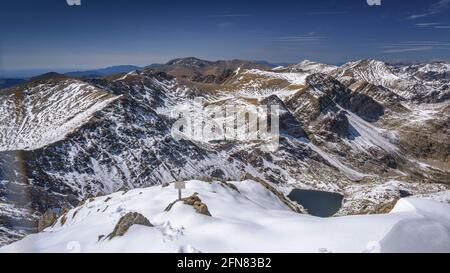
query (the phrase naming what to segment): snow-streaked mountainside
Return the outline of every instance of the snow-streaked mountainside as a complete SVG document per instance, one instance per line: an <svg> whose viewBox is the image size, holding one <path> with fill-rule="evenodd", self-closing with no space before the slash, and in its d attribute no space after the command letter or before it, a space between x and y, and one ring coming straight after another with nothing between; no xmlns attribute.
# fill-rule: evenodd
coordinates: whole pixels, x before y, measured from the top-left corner
<svg viewBox="0 0 450 273"><path fill-rule="evenodd" d="M357 80L361 80L379 86L384 86L405 99L422 102L436 102L448 99L450 95L450 88L448 84L449 77L443 71L448 71L448 64L439 65L437 64L426 64L421 66L403 67L390 66L384 62L372 60L365 60L347 63L330 73L338 79L349 77ZM420 76L420 72L429 73L428 76ZM412 72L416 69L419 73Z"/></svg>
<svg viewBox="0 0 450 273"><path fill-rule="evenodd" d="M337 66L319 63L307 60L305 60L297 64L289 66L287 70L291 72L297 72L316 73L329 73L336 69L338 67Z"/></svg>
<svg viewBox="0 0 450 273"><path fill-rule="evenodd" d="M92 114L104 108L113 101L119 98L86 83L66 80L66 81L49 82L45 84L38 84L26 89L20 91L14 90L10 92L7 91L0 94L0 116L2 117L0 121L0 151L17 150L35 150L63 139L70 133L75 130L91 118Z"/></svg>
<svg viewBox="0 0 450 273"><path fill-rule="evenodd" d="M188 181L184 194L188 196L197 193L202 202L207 205L211 216L197 213L193 207L180 201L167 208L176 198L178 192L170 186L155 186L143 189L136 189L126 192L120 191L111 195L99 197L69 211L52 226L37 234L28 236L19 242L0 248L0 252L196 252L390 252L450 252L450 204L423 199L411 198L400 199L390 213L380 215L319 218L294 212L270 191L255 181L247 180L240 182L214 182ZM131 212L138 212L149 220L152 226L132 225L125 234L111 239L107 237L114 229L120 218Z"/></svg>
<svg viewBox="0 0 450 273"><path fill-rule="evenodd" d="M406 195L420 196L447 202L446 194L450 189L450 141L448 137L450 120L448 63L431 63L402 66L369 60L348 63L338 67L307 61L289 67L272 69L262 64L238 60L210 62L193 58L177 59L159 67L121 73L93 79L81 79L55 74L47 74L12 88L0 90L0 245L9 243L35 231L40 216L49 209L73 208L82 200L96 195L113 194L119 190L141 188L143 192L157 196L167 189L154 186L179 180L228 181L252 180L272 188L285 199L293 189L320 190L343 195L342 204L335 215L373 214L389 212L400 198ZM225 107L231 104L241 107L277 105L281 111L279 149L272 151L264 149L265 142L261 140L222 141L210 136L204 139L175 139L171 134L172 125L184 111L210 105ZM224 121L223 117L206 112L209 123ZM160 204L151 215L139 210L153 222ZM117 248L92 247L92 251L109 251ZM202 251L215 250L199 245L191 244ZM126 194L128 207L133 205L133 197ZM253 199L248 193L238 197ZM413 206L421 206L419 201L411 201ZM275 209L264 206L257 211ZM295 215L303 220L312 217ZM200 188L207 194L212 189ZM202 97L200 105L195 98Z"/></svg>

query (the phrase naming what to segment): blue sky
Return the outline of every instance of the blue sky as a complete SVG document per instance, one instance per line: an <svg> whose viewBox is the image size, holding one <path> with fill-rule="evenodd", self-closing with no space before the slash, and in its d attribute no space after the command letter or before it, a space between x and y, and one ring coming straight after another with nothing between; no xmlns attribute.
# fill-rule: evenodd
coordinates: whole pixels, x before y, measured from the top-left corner
<svg viewBox="0 0 450 273"><path fill-rule="evenodd" d="M440 59L450 59L450 0L417 1L413 0L381 0L381 6L368 6L367 0L303 1L266 0L214 1L139 0L133 1L119 0L115 1L81 0L81 6L69 6L65 0L3 0L0 12L0 70L6 71L32 69L54 70L95 68L121 64L145 65L162 62L178 57L193 56L212 60L237 58L242 59L292 63L307 59L330 63L340 63L355 59L372 58L390 61L410 61Z"/></svg>

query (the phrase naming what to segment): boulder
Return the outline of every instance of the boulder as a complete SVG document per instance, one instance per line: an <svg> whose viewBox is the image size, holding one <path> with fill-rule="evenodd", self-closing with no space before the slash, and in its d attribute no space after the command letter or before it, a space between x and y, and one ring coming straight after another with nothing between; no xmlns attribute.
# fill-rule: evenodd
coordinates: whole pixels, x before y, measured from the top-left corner
<svg viewBox="0 0 450 273"><path fill-rule="evenodd" d="M184 204L190 205L193 206L193 207L197 213L209 216L211 216L211 215L206 204L202 202L197 193L195 193L191 196L183 199Z"/></svg>
<svg viewBox="0 0 450 273"><path fill-rule="evenodd" d="M197 213L202 214L208 216L212 216L210 213L206 204L202 202L200 198L198 197L198 193L194 193L194 194L188 197L180 199L184 204L189 205L193 207ZM166 211L172 210L171 209L176 202L180 201L180 200L176 200L176 201L170 204L169 205L166 209Z"/></svg>
<svg viewBox="0 0 450 273"><path fill-rule="evenodd" d="M123 236L128 230L132 225L141 225L150 227L154 227L153 226L147 218L141 214L136 212L130 212L120 218L113 231L106 237L110 239L110 240L118 236Z"/></svg>

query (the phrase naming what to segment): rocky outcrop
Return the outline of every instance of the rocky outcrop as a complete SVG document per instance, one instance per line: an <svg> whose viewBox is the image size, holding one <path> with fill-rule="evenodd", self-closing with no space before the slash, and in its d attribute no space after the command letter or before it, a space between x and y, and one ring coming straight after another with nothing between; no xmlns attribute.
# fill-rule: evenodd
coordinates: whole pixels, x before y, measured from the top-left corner
<svg viewBox="0 0 450 273"><path fill-rule="evenodd" d="M315 90L326 94L335 102L345 108L349 107L349 96L350 90L346 88L343 84L334 78L325 74L321 73L317 73L311 75L306 78L306 83Z"/></svg>
<svg viewBox="0 0 450 273"><path fill-rule="evenodd" d="M193 195L184 199L183 200L184 204L189 205L193 207L197 213L209 216L211 216L211 215L206 204L202 202L203 201L199 198L197 193L194 193Z"/></svg>
<svg viewBox="0 0 450 273"><path fill-rule="evenodd" d="M279 125L280 133L289 135L293 137L300 138L302 137L307 138L307 134L302 127L300 122L296 118L287 108L283 101L276 96L277 95L273 95L266 98L261 102L268 107L270 115L270 106L278 106L279 112Z"/></svg>
<svg viewBox="0 0 450 273"><path fill-rule="evenodd" d="M118 236L122 236L128 231L131 226L136 225L141 225L150 227L154 227L153 226L147 218L141 214L136 212L130 212L120 218L114 229L107 237L110 240Z"/></svg>
<svg viewBox="0 0 450 273"><path fill-rule="evenodd" d="M287 100L286 104L287 108L291 111L297 120L306 128L312 123L316 121L319 117L328 113L337 112L339 111L339 109L335 102L325 93L316 91L311 87L306 87L295 94Z"/></svg>
<svg viewBox="0 0 450 273"><path fill-rule="evenodd" d="M362 118L370 122L374 122L378 120L384 113L384 107L369 96L361 93L353 93L350 99L349 109L358 115Z"/></svg>
<svg viewBox="0 0 450 273"><path fill-rule="evenodd" d="M208 209L207 205L204 203L202 201L198 196L198 193L194 193L194 194L188 197L177 200L169 205L166 209L165 211L170 211L175 203L179 201L181 201L186 205L192 206L197 213L202 214L208 216L212 216Z"/></svg>
<svg viewBox="0 0 450 273"><path fill-rule="evenodd" d="M48 227L52 226L56 221L58 216L56 212L53 211L55 210L49 209L40 217L38 224L38 229L37 227L38 232L41 232Z"/></svg>
<svg viewBox="0 0 450 273"><path fill-rule="evenodd" d="M340 137L347 137L349 134L349 122L347 117L345 113L345 111L340 111L336 114L324 119L324 125L323 129L326 131L335 133L336 134Z"/></svg>
<svg viewBox="0 0 450 273"><path fill-rule="evenodd" d="M426 125L416 128L409 126L404 128L401 132L401 136L399 139L399 144L404 150L418 158L429 160L434 160L444 162L444 166L450 162L450 140L448 137L450 122L450 118L439 122L433 121L429 121Z"/></svg>
<svg viewBox="0 0 450 273"><path fill-rule="evenodd" d="M385 214L391 212L392 210L395 206L399 199L397 198L395 198L395 199L389 202L379 204L375 206L375 214Z"/></svg>
<svg viewBox="0 0 450 273"><path fill-rule="evenodd" d="M353 83L347 86L351 89L354 94L358 93L361 94L365 94L379 103L384 107L399 113L408 111L407 110L402 103L406 100L393 92L387 88L380 85L374 85L362 80Z"/></svg>

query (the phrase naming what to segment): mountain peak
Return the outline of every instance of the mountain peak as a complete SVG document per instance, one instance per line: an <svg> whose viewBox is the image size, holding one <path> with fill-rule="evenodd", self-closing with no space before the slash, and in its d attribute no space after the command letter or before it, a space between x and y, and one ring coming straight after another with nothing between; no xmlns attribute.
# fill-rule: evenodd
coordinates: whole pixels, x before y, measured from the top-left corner
<svg viewBox="0 0 450 273"><path fill-rule="evenodd" d="M55 72L49 72L47 73L33 77L30 80L30 82L40 81L54 79L52 80L56 80L69 79L71 77Z"/></svg>
<svg viewBox="0 0 450 273"><path fill-rule="evenodd" d="M187 57L183 58L179 58L171 60L165 64L168 65L176 65L191 66L195 66L204 65L210 63L209 61L204 60L194 57Z"/></svg>
<svg viewBox="0 0 450 273"><path fill-rule="evenodd" d="M304 65L317 64L317 62L311 61L306 59L301 62L298 64Z"/></svg>
<svg viewBox="0 0 450 273"><path fill-rule="evenodd" d="M332 65L325 64L308 60L303 60L303 61L297 64L292 65L289 67L291 72L301 72L301 71L305 72L314 73L328 73L333 70L337 68L336 66Z"/></svg>
<svg viewBox="0 0 450 273"><path fill-rule="evenodd" d="M373 59L362 59L351 63L354 64L356 66L366 66L381 65L386 66L388 65L384 62L379 60Z"/></svg>

